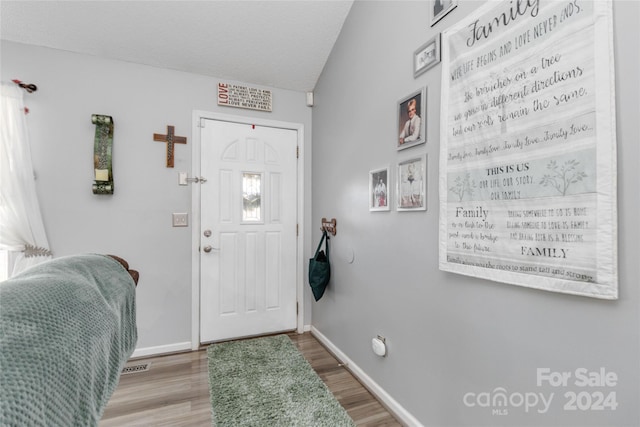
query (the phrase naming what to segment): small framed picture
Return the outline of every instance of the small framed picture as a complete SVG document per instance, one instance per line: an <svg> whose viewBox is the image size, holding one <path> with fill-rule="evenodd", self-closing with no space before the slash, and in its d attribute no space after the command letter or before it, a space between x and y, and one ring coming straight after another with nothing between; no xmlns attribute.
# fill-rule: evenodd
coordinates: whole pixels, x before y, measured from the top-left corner
<svg viewBox="0 0 640 427"><path fill-rule="evenodd" d="M427 93L426 88L422 88L421 90L417 91L402 99L398 102L397 141L397 149L400 150L424 143L426 142L426 101Z"/></svg>
<svg viewBox="0 0 640 427"><path fill-rule="evenodd" d="M426 155L415 157L400 162L397 166L397 211L407 211L426 210L426 182L427 176Z"/></svg>
<svg viewBox="0 0 640 427"><path fill-rule="evenodd" d="M431 0L429 9L431 17L431 26L433 26L445 16L457 7L457 0Z"/></svg>
<svg viewBox="0 0 640 427"><path fill-rule="evenodd" d="M414 78L415 78L422 74L437 64L441 61L441 56L440 52L441 40L440 33L414 52L413 69L414 67Z"/></svg>
<svg viewBox="0 0 640 427"><path fill-rule="evenodd" d="M390 187L389 182L389 167L369 171L369 211L390 211L389 200L389 191Z"/></svg>

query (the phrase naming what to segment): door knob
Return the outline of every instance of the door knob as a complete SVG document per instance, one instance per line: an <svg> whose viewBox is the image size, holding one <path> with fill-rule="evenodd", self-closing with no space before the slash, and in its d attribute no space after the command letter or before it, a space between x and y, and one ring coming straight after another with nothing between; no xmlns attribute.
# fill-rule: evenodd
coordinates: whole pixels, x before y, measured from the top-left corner
<svg viewBox="0 0 640 427"><path fill-rule="evenodd" d="M212 251L210 250L214 249L209 245L208 245L203 248L204 252L208 253Z"/></svg>
<svg viewBox="0 0 640 427"><path fill-rule="evenodd" d="M179 182L180 185L186 185L190 182L199 183L197 182L203 183L207 182L207 179L203 177L198 177L188 178L185 173L181 173L180 172L181 176L179 176L180 181Z"/></svg>

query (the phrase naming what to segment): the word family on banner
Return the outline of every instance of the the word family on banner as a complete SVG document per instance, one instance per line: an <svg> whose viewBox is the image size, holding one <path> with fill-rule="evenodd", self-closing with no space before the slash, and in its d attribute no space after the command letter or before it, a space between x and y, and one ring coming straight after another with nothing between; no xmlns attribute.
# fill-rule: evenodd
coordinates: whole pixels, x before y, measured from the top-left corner
<svg viewBox="0 0 640 427"><path fill-rule="evenodd" d="M272 111L272 94L270 90L249 87L245 86L226 83L218 83L218 92L217 101L218 105L232 107L265 111Z"/></svg>
<svg viewBox="0 0 640 427"><path fill-rule="evenodd" d="M442 34L442 58L443 63L440 172L440 268L444 270L529 287L608 299L617 299L616 152L614 81L611 1L525 0L517 1L490 2Z"/></svg>

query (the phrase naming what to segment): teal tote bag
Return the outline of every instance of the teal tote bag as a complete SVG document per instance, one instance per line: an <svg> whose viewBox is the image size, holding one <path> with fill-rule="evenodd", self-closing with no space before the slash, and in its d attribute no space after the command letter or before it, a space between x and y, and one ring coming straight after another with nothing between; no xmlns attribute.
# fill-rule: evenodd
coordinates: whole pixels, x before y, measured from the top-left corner
<svg viewBox="0 0 640 427"><path fill-rule="evenodd" d="M325 229L323 230L323 234L314 256L314 257L309 260L309 282L316 302L322 297L330 279L329 245L329 238ZM320 249L325 242L326 252Z"/></svg>

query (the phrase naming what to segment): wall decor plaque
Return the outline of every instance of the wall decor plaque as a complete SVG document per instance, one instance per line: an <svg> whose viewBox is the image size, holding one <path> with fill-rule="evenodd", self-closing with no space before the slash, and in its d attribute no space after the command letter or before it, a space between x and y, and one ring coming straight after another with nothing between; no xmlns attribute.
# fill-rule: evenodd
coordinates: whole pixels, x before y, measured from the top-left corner
<svg viewBox="0 0 640 427"><path fill-rule="evenodd" d="M112 116L93 114L91 118L92 123L96 125L94 144L94 182L92 186L93 194L110 195L114 193L114 186L112 166L112 150L113 140L114 122Z"/></svg>
<svg viewBox="0 0 640 427"><path fill-rule="evenodd" d="M217 101L218 105L232 107L272 112L272 92L268 90L227 83L218 83L218 92Z"/></svg>
<svg viewBox="0 0 640 427"><path fill-rule="evenodd" d="M611 1L537 0L526 2L489 2L461 21L442 33L442 69L440 157L440 232L439 265L442 270L533 288L606 299L616 299L618 295L617 258L616 139L612 14Z"/></svg>

